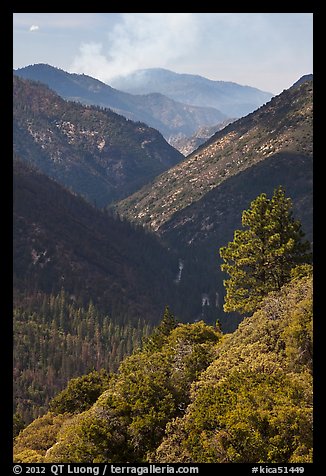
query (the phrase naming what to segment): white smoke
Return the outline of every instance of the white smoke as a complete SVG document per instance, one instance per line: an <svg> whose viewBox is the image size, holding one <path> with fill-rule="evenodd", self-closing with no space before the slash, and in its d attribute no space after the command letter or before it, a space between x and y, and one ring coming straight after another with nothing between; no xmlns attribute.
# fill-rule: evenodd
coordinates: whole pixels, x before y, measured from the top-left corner
<svg viewBox="0 0 326 476"><path fill-rule="evenodd" d="M75 72L88 74L105 82L118 75L123 75L140 68L163 67L187 55L195 47L198 33L197 17L190 13L126 13L121 15L121 22L117 23L108 34L106 43L85 43L81 45L79 53L72 63L70 70Z"/></svg>

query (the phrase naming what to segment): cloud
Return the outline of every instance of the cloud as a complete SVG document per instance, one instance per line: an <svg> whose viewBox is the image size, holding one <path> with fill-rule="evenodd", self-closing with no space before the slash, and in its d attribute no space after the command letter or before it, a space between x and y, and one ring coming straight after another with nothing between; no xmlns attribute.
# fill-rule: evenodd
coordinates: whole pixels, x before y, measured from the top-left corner
<svg viewBox="0 0 326 476"><path fill-rule="evenodd" d="M13 21L14 27L19 28L29 27L29 25L38 25L45 28L56 28L60 30L69 28L70 29L85 29L97 27L103 22L103 14L85 13L13 13Z"/></svg>
<svg viewBox="0 0 326 476"><path fill-rule="evenodd" d="M39 30L39 26L37 25L31 25L31 27L29 29L30 32L33 32Z"/></svg>
<svg viewBox="0 0 326 476"><path fill-rule="evenodd" d="M199 74L217 80L232 81L258 87L268 91L279 92L290 84L286 76L290 75L294 82L300 71L312 71L312 14L256 13L122 13L118 14L96 14L87 28L78 27L79 38L73 45L79 45L79 51L73 50L73 60L67 59L68 71L88 74L110 84L110 80L116 76L127 74L136 69L163 67L181 73ZM85 18L65 18L65 22L84 22ZM29 22L44 26L37 17Z"/></svg>
<svg viewBox="0 0 326 476"><path fill-rule="evenodd" d="M90 42L81 44L79 53L75 58L70 69L75 72L88 74L106 82L115 76L126 74L138 68L164 67L187 55L195 48L198 37L198 30L197 17L190 13L130 13L121 15L120 22L115 24L107 35L106 40L100 43Z"/></svg>

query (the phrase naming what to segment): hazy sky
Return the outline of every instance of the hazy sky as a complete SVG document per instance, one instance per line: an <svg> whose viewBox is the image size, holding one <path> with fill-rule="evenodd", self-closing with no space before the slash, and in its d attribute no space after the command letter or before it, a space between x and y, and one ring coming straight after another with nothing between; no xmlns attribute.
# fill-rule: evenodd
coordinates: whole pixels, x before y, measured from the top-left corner
<svg viewBox="0 0 326 476"><path fill-rule="evenodd" d="M13 20L14 28L13 47L13 67L17 68L36 63L47 63L70 72L84 73L97 78L109 84L112 77L140 68L160 67L183 73L198 74L212 79L230 81L252 86L274 93L278 93L289 87L301 76L312 72L313 40L313 13L15 13Z"/></svg>

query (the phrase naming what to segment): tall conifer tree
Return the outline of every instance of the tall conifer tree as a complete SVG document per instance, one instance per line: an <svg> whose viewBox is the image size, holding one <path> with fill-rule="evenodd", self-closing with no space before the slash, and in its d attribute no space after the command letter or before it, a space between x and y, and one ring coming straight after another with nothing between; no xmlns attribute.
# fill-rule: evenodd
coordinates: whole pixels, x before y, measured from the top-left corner
<svg viewBox="0 0 326 476"><path fill-rule="evenodd" d="M291 277L291 270L297 266L311 261L310 244L304 237L300 221L293 219L291 199L286 197L284 189L280 186L274 190L273 198L269 199L265 193L258 196L251 204L249 209L244 211L242 215L242 230L235 230L233 241L220 249L220 255L224 261L220 268L229 274L230 278L224 281L226 292L224 308L225 312L237 311L243 314L254 312L262 300L269 292L279 290Z"/></svg>

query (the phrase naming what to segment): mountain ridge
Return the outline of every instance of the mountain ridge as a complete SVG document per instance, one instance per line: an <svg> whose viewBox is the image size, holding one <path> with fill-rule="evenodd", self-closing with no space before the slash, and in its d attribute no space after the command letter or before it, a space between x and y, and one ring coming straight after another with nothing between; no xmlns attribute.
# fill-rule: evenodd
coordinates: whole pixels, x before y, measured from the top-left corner
<svg viewBox="0 0 326 476"><path fill-rule="evenodd" d="M45 85L20 78L14 74L13 78L14 106L14 124L13 128L14 150L22 159L36 164L42 171L99 206L104 206L120 197L128 195L150 180L155 176L184 158L182 154L168 144L160 133L142 123L129 120L109 110L93 106L86 106L73 102L66 101Z"/></svg>
<svg viewBox="0 0 326 476"><path fill-rule="evenodd" d="M170 220L173 214L199 200L208 192L233 175L238 173L276 153L291 151L312 157L312 81L306 81L301 86L291 88L272 98L270 102L244 117L230 124L215 134L179 164L162 174L142 189L118 204L117 209L128 218L145 224L157 232L164 223Z"/></svg>
<svg viewBox="0 0 326 476"><path fill-rule="evenodd" d="M234 230L241 228L241 214L259 194L264 193L271 197L275 188L281 185L285 187L287 195L293 199L293 209L295 217L301 220L308 239L313 240L312 212L313 206L313 178L312 107L313 85L311 80L298 87L290 88L253 113L232 123L216 134L180 163L159 176L136 193L116 204L117 209L121 215L154 231L172 248L178 253L182 269L182 280L191 281L193 305L201 306L202 315L208 323L218 318L224 331L233 332L242 318L234 313L225 314L223 310L224 281L225 275L220 270L221 260L218 253L219 248L226 245L233 237Z"/></svg>
<svg viewBox="0 0 326 476"><path fill-rule="evenodd" d="M225 114L210 106L203 107L181 103L155 91L149 94L135 95L117 90L109 85L87 75L83 74L69 73L61 69L45 64L36 64L15 70L15 74L26 79L36 80L46 84L58 94L65 99L80 102L87 105L96 105L109 108L131 120L143 122L160 131L167 140L172 136L182 134L187 136L193 134L199 127L220 122L227 118Z"/></svg>
<svg viewBox="0 0 326 476"><path fill-rule="evenodd" d="M273 94L250 86L245 86L229 81L214 81L199 75L195 75L183 73L178 73L162 68L148 68L150 69L137 70L125 76L116 77L111 80L111 84L118 89L135 94L142 94L156 91L166 95L177 101L200 106L213 106L225 113L229 117L241 117L251 112L264 103L270 100Z"/></svg>

